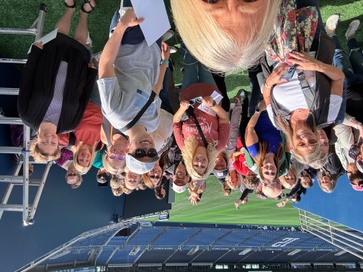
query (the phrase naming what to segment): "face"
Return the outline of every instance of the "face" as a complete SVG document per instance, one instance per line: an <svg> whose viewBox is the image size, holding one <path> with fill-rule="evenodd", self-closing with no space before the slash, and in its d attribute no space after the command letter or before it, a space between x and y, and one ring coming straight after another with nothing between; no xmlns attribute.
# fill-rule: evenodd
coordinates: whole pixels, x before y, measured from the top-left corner
<svg viewBox="0 0 363 272"><path fill-rule="evenodd" d="M136 136L131 139L130 140L129 153L133 155L134 157L137 150L143 150L146 154L150 154L150 152L155 150L155 145L154 140L152 136L146 133L140 133L142 134ZM153 158L149 156L145 156L138 159L141 161L146 162L150 162L154 159Z"/></svg>
<svg viewBox="0 0 363 272"><path fill-rule="evenodd" d="M194 154L192 163L193 165L193 167L198 174L203 175L206 171L208 164L209 160L208 159L206 147L198 146Z"/></svg>
<svg viewBox="0 0 363 272"><path fill-rule="evenodd" d="M330 189L332 185L331 183L331 179L327 176L323 176L321 179L321 187L322 187L328 190Z"/></svg>
<svg viewBox="0 0 363 272"><path fill-rule="evenodd" d="M162 177L162 172L163 172L161 167L159 166L158 162L157 162L152 170L147 173L149 174L147 174L151 181L154 186L157 186L159 183Z"/></svg>
<svg viewBox="0 0 363 272"><path fill-rule="evenodd" d="M265 181L270 182L274 181L276 179L277 173L277 168L273 159L274 158L268 157L266 157L262 165L262 171Z"/></svg>
<svg viewBox="0 0 363 272"><path fill-rule="evenodd" d="M175 174L173 179L174 183L178 185L178 186L182 186L186 184L187 184L189 178L187 174L185 166L181 163L179 163L175 171Z"/></svg>
<svg viewBox="0 0 363 272"><path fill-rule="evenodd" d="M253 172L254 171L249 170L246 176L246 177L248 180L252 180L252 179L256 178L257 175Z"/></svg>
<svg viewBox="0 0 363 272"><path fill-rule="evenodd" d="M225 159L224 160L223 152L222 152L220 153L219 153L216 159L214 169L217 170L223 170L227 168L227 163Z"/></svg>
<svg viewBox="0 0 363 272"><path fill-rule="evenodd" d="M329 150L329 140L327 136L325 131L322 129L317 129L318 134L320 139L319 140L321 148L323 154L328 154Z"/></svg>
<svg viewBox="0 0 363 272"><path fill-rule="evenodd" d="M80 175L79 174L75 168L73 163L72 162L68 168L67 172L65 176L66 180L68 180L72 183L73 183L78 179L76 178Z"/></svg>
<svg viewBox="0 0 363 272"><path fill-rule="evenodd" d="M239 181L238 179L238 175L239 175L236 170L231 170L230 172L229 170L230 179L230 183L233 188L231 189L234 189L240 187Z"/></svg>
<svg viewBox="0 0 363 272"><path fill-rule="evenodd" d="M92 155L90 151L90 147L87 145L82 145L82 146L79 152L78 151L78 156L77 158L78 164L84 167L88 167L90 165L91 161L91 159Z"/></svg>
<svg viewBox="0 0 363 272"><path fill-rule="evenodd" d="M304 188L310 188L312 183L312 181L310 177L305 176L301 176L300 180L301 184Z"/></svg>
<svg viewBox="0 0 363 272"><path fill-rule="evenodd" d="M140 135L134 136L131 140L130 138L129 153L133 153L136 149L143 149L147 151L147 150L151 148L155 148L155 145L153 137L150 134L146 133L140 133Z"/></svg>
<svg viewBox="0 0 363 272"><path fill-rule="evenodd" d="M128 189L133 190L137 188L139 184L140 178L141 176L135 173L131 172L126 168L125 170L126 174L125 179L125 184Z"/></svg>
<svg viewBox="0 0 363 272"><path fill-rule="evenodd" d="M291 185L295 184L296 180L296 178L292 171L291 170L290 168L288 172L284 177L285 179L288 184Z"/></svg>
<svg viewBox="0 0 363 272"><path fill-rule="evenodd" d="M245 44L246 38L255 36L259 31L261 27L265 12L268 7L269 1L265 0L251 0L247 1L235 0L221 0L217 1L199 0L202 8L213 17L219 26L228 33L241 44Z"/></svg>
<svg viewBox="0 0 363 272"><path fill-rule="evenodd" d="M57 134L51 131L45 130L38 134L37 141L38 147L43 154L48 155L53 155L57 151L59 143L59 139Z"/></svg>
<svg viewBox="0 0 363 272"><path fill-rule="evenodd" d="M293 146L295 150L296 151L303 156L308 154L314 151L319 142L317 137L310 128L305 127L300 129L299 129L295 132L294 130L292 141Z"/></svg>
<svg viewBox="0 0 363 272"><path fill-rule="evenodd" d="M113 145L108 148L107 159L109 163L113 168L118 169L119 169L125 166L125 158L127 150L126 146L120 145L122 144L116 144L118 145Z"/></svg>

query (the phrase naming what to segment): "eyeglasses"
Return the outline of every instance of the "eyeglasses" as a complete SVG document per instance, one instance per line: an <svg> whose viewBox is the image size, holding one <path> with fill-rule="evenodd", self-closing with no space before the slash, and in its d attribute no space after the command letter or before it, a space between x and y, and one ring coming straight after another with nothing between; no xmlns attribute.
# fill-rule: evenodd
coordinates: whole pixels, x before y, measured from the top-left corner
<svg viewBox="0 0 363 272"><path fill-rule="evenodd" d="M117 155L113 153L111 153L108 157L111 159L116 159L116 158L120 161L122 161L124 158L125 157L121 155Z"/></svg>
<svg viewBox="0 0 363 272"><path fill-rule="evenodd" d="M154 179L159 179L162 177L159 175L148 175L149 178Z"/></svg>
<svg viewBox="0 0 363 272"><path fill-rule="evenodd" d="M146 157L146 156L151 158L156 157L158 156L157 151L156 149L152 148L150 149L149 149L147 153L146 153L144 149L137 149L135 150L135 154L133 156L136 158L141 158Z"/></svg>
<svg viewBox="0 0 363 272"><path fill-rule="evenodd" d="M66 177L67 176L68 177L73 176L77 176L80 174L76 173L67 173Z"/></svg>

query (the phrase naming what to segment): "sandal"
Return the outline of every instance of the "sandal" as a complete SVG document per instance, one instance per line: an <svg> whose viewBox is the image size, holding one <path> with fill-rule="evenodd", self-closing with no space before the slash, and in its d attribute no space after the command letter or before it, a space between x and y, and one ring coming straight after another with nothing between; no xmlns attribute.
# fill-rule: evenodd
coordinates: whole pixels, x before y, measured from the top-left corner
<svg viewBox="0 0 363 272"><path fill-rule="evenodd" d="M64 4L66 8L75 8L75 6L76 8L75 1L73 5L70 5L66 3L68 2L64 1Z"/></svg>
<svg viewBox="0 0 363 272"><path fill-rule="evenodd" d="M81 8L81 10L85 13L89 14L96 8L91 4L91 0L84 0L84 2ZM91 10L88 11L84 9L84 5L87 4L90 6Z"/></svg>

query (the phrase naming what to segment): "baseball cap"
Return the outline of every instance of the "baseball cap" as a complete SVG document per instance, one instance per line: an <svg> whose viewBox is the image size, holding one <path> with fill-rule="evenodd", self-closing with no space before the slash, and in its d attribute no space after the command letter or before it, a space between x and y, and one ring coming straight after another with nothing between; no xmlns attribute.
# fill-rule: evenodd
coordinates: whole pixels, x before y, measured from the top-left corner
<svg viewBox="0 0 363 272"><path fill-rule="evenodd" d="M228 173L228 169L223 169L225 170L213 170L213 175L218 179L225 179Z"/></svg>

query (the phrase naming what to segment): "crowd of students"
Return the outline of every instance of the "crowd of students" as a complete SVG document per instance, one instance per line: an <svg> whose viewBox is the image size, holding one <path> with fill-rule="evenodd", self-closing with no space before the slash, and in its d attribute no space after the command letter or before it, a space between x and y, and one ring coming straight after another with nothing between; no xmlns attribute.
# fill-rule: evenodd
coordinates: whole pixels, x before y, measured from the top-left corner
<svg viewBox="0 0 363 272"><path fill-rule="evenodd" d="M183 80L181 87L174 98L173 69L170 48L165 41L174 34L171 30L149 47L139 25L144 18L137 18L129 0L123 0L111 21L110 36L99 58L91 58L87 18L96 6L95 0L85 0L74 38L69 37L71 18L76 8L74 0L65 0L66 11L56 25L58 32L57 37L45 45L38 43L33 44L21 81L18 103L19 116L38 134L32 142L31 153L35 160L42 161L54 160L67 171L65 180L73 188L79 188L83 177L93 166L99 169L96 178L99 183L109 183L114 195L130 194L135 190L153 189L157 199L164 199L169 182L176 193L188 192L192 205L199 203L206 188L206 179L213 175L221 185L223 194L227 196L234 190L241 190L241 198L234 203L236 208L248 202L248 195L254 192L260 198L285 199L277 205L282 208L289 201L300 201L302 193L317 183L327 194L334 191L340 176L346 173L354 190L363 190L362 115L359 108L363 100L363 52L354 36L360 23L357 19L351 22L345 34L350 52L349 56L343 51L335 32L339 22L339 15L330 15L324 27L316 1L270 0L259 6L253 1L171 0L172 10L176 25L183 41L181 45ZM240 90L230 104L224 81L224 72L247 67L251 90L250 98L246 90ZM250 8L249 17L238 18L246 8ZM202 22L208 22L209 29L202 28ZM262 31L271 20L270 29ZM222 13L228 12L231 17L225 18ZM228 50L224 43L233 44ZM235 18L234 25L227 24Z"/></svg>

